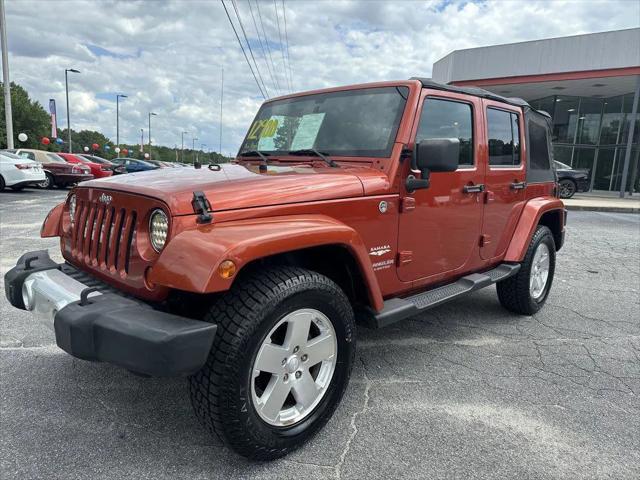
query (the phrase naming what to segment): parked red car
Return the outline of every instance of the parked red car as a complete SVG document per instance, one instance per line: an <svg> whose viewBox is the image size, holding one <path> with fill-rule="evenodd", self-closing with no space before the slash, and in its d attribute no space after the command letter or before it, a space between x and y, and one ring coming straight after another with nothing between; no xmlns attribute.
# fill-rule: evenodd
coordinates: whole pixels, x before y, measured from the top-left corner
<svg viewBox="0 0 640 480"><path fill-rule="evenodd" d="M90 160L79 155L68 153L58 153L59 156L69 163L86 165L90 168L91 172L95 178L102 178L112 176L113 174L112 168L108 165L106 165L90 161Z"/></svg>
<svg viewBox="0 0 640 480"><path fill-rule="evenodd" d="M111 161L105 159L101 157L95 155L85 154L75 154L78 158L87 160L91 162L107 166L113 171L113 175L126 174L127 172L126 168L122 165L119 165Z"/></svg>

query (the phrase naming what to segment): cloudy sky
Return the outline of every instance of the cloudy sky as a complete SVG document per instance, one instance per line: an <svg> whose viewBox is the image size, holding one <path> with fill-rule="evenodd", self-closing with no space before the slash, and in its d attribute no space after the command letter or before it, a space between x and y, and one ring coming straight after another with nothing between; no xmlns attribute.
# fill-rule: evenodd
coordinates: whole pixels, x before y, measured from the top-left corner
<svg viewBox="0 0 640 480"><path fill-rule="evenodd" d="M220 0L129 1L65 0L46 1L6 0L11 79L27 88L30 95L46 106L50 97L57 100L60 127L66 126L64 68L76 68L82 73L70 76L71 127L98 130L115 141L115 93L128 94L120 106L120 141L133 143L139 140L140 128L147 129L147 113L153 110L152 137L153 143L180 147L181 131L187 131L185 145L206 143L209 149L218 150L221 82L221 70L224 66L223 152L235 152L263 98L241 51ZM258 81L267 96L336 85L430 75L433 62L456 49L626 28L639 26L640 4L637 0L521 1L464 1L450 0L410 1L295 1L269 0L236 0L236 6L258 66ZM224 0L240 36L244 42L232 0Z"/></svg>

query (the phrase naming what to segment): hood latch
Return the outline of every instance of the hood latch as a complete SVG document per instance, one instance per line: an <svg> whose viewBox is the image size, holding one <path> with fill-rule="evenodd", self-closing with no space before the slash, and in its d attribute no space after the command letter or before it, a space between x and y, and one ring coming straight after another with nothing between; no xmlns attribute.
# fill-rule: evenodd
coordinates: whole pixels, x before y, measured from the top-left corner
<svg viewBox="0 0 640 480"><path fill-rule="evenodd" d="M213 216L209 212L211 205L203 191L193 191L193 198L191 203L194 211L197 215L197 223L200 224L211 223Z"/></svg>

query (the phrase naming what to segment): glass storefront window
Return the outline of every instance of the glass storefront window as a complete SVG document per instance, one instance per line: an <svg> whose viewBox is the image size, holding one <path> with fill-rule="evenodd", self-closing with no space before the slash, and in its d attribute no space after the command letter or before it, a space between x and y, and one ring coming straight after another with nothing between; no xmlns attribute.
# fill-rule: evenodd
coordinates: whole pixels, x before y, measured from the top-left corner
<svg viewBox="0 0 640 480"><path fill-rule="evenodd" d="M618 143L618 134L622 120L622 102L623 96L607 98L604 102L603 116L600 137L600 145L614 145Z"/></svg>
<svg viewBox="0 0 640 480"><path fill-rule="evenodd" d="M612 179L611 190L617 191L620 189L623 173L626 149L623 147L618 147L616 153L615 164L612 171ZM631 184L633 175L638 171L639 154L637 146L636 148L632 148L625 190L627 192ZM638 180L636 177L636 189L637 189Z"/></svg>
<svg viewBox="0 0 640 480"><path fill-rule="evenodd" d="M572 146L565 146L553 145L553 156L554 160L563 163L567 165L571 165L572 156L573 148Z"/></svg>
<svg viewBox="0 0 640 480"><path fill-rule="evenodd" d="M553 117L553 141L560 143L574 143L575 134L578 116L579 102L579 97L557 96L555 103Z"/></svg>
<svg viewBox="0 0 640 480"><path fill-rule="evenodd" d="M593 190L611 190L611 173L613 168L616 150L615 148L600 148L598 152L597 164L593 186Z"/></svg>
<svg viewBox="0 0 640 480"><path fill-rule="evenodd" d="M589 173L589 177L591 177L592 173L595 156L595 148L583 147L575 147L573 157L572 163L571 165L573 169L583 170L587 170Z"/></svg>
<svg viewBox="0 0 640 480"><path fill-rule="evenodd" d="M632 113L633 98L634 94L628 94L624 95L623 102L623 133L618 141L618 142L622 144L626 144L627 140L627 136L631 122L630 123L631 111ZM633 143L639 143L640 139L640 119L636 117L636 123L634 131L633 139Z"/></svg>
<svg viewBox="0 0 640 480"><path fill-rule="evenodd" d="M536 100L534 108L535 108L546 112L553 117L554 111L555 96L551 96Z"/></svg>
<svg viewBox="0 0 640 480"><path fill-rule="evenodd" d="M577 144L595 145L598 140L603 101L601 99L589 98L582 98L580 102L578 122L578 131L576 141Z"/></svg>

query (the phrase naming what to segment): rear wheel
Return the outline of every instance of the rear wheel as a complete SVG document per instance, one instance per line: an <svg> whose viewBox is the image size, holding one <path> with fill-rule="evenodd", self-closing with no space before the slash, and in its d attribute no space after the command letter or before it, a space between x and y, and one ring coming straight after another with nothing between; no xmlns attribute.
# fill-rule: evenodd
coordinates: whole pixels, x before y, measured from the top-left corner
<svg viewBox="0 0 640 480"><path fill-rule="evenodd" d="M558 183L559 187L559 192L560 198L567 199L571 198L576 193L577 189L577 185L573 180L567 179L563 179Z"/></svg>
<svg viewBox="0 0 640 480"><path fill-rule="evenodd" d="M555 243L551 232L547 226L538 226L533 236L521 267L517 274L497 283L497 291L500 302L507 309L516 313L527 315L532 315L542 308L548 296L552 284L555 268Z"/></svg>
<svg viewBox="0 0 640 480"><path fill-rule="evenodd" d="M39 183L38 186L41 188L48 189L52 189L54 186L54 180L53 175L48 172L45 172L45 177L46 177L44 181Z"/></svg>
<svg viewBox="0 0 640 480"><path fill-rule="evenodd" d="M347 385L355 351L353 335L354 326L353 311L346 296L334 282L318 273L294 267L275 267L237 280L233 288L211 308L206 318L219 325L208 361L202 369L189 379L192 404L201 422L238 453L248 458L265 460L277 458L300 446L320 429L332 415Z"/></svg>
<svg viewBox="0 0 640 480"><path fill-rule="evenodd" d="M2 191L4 190L6 185L5 182L4 178L0 175L0 191Z"/></svg>

